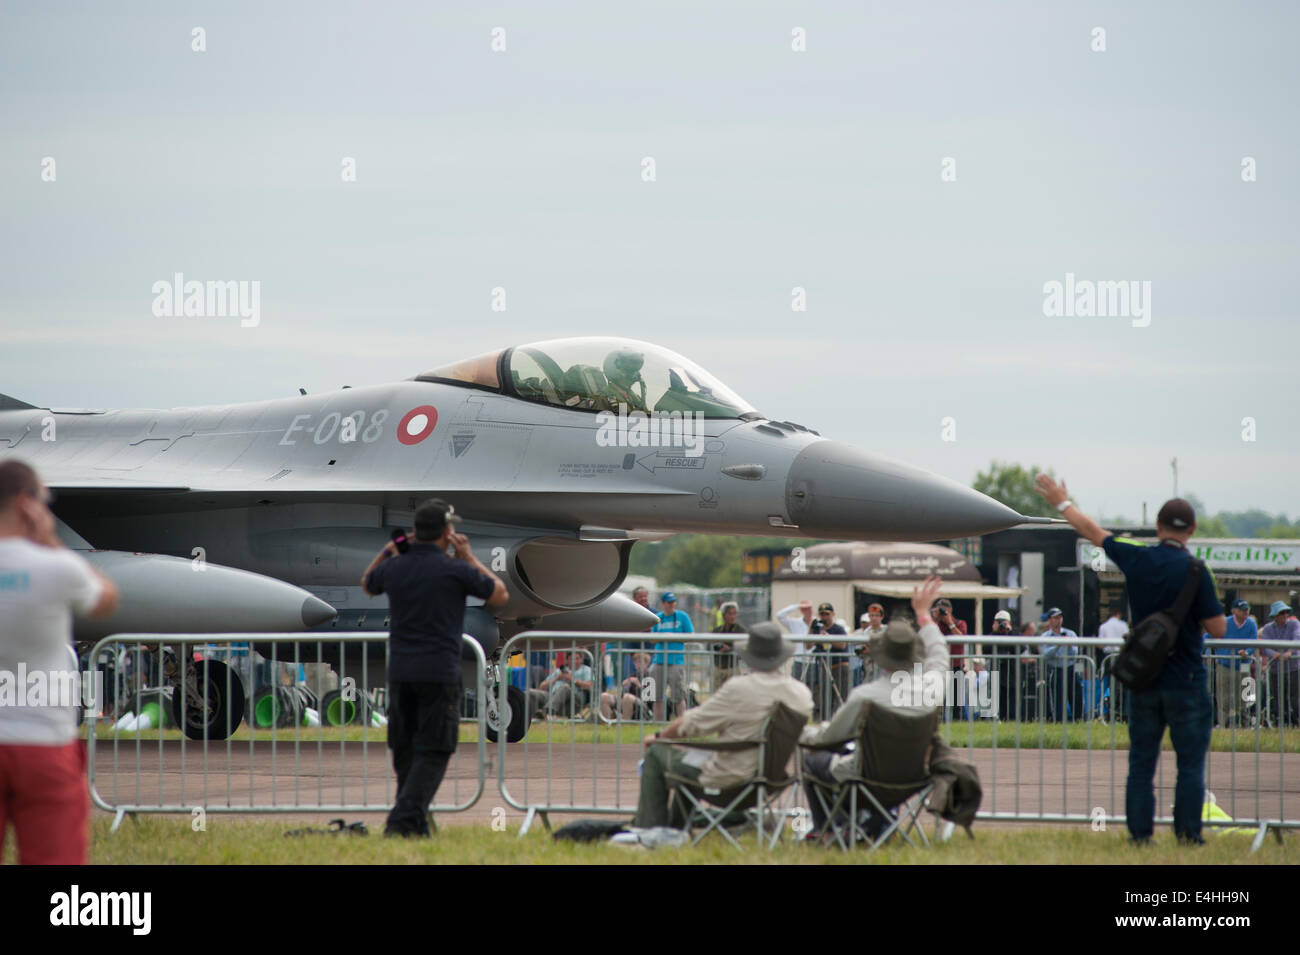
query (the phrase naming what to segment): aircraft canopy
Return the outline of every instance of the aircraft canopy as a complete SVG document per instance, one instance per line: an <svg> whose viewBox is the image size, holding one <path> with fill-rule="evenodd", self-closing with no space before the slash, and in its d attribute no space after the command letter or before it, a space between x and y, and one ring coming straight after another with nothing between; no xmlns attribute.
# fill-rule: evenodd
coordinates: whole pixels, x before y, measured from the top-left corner
<svg viewBox="0 0 1300 955"><path fill-rule="evenodd" d="M697 364L667 349L649 343L620 338L586 337L537 342L469 358L418 376L422 380L441 381L500 391L521 399L578 410L618 412L622 404L627 412L698 412L709 418L736 418L757 415L755 409Z"/></svg>

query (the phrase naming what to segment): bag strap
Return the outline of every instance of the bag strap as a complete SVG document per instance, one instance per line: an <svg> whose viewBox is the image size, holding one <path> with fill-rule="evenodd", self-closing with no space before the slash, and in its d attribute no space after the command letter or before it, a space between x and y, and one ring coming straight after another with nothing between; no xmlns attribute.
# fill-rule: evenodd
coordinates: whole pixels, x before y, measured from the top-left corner
<svg viewBox="0 0 1300 955"><path fill-rule="evenodd" d="M1199 559L1193 558L1189 563L1185 579L1173 606L1167 611L1180 626L1189 611L1204 568L1204 562Z"/></svg>

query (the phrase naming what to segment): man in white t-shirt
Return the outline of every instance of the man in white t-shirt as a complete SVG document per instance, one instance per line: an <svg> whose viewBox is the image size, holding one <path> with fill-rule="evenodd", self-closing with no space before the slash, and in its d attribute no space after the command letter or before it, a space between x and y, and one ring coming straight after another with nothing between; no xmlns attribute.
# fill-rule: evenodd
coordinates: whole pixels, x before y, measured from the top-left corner
<svg viewBox="0 0 1300 955"><path fill-rule="evenodd" d="M1099 626L1099 634L1100 638L1108 638L1122 642L1129 629L1128 625L1123 618L1124 605L1120 603L1112 603L1109 610L1109 618Z"/></svg>
<svg viewBox="0 0 1300 955"><path fill-rule="evenodd" d="M66 699L69 687L80 690L80 679L70 651L73 612L99 617L111 613L118 604L118 588L58 541L47 490L34 470L18 460L0 461L0 852L11 820L15 828L20 864L83 864L87 861L89 804L85 766L85 748L76 727L75 699Z"/></svg>
<svg viewBox="0 0 1300 955"><path fill-rule="evenodd" d="M779 622L794 636L804 636L808 634L814 619L812 602L807 599L791 604L779 610L776 615ZM791 645L796 660L793 665L793 675L796 680L803 680L804 672L808 665L805 655L807 648L803 641L796 641Z"/></svg>

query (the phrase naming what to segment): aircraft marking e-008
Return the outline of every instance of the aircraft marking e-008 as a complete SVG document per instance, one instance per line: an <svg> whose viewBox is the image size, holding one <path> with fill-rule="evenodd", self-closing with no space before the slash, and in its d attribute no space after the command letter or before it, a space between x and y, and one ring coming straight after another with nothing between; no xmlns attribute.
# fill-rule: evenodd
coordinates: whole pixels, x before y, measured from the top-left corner
<svg viewBox="0 0 1300 955"><path fill-rule="evenodd" d="M389 414L388 410L381 408L374 413L368 425L364 422L366 414L362 409L341 417L340 412L331 412L325 415L318 426L308 426L314 416L310 414L296 414L278 443L282 446L297 445L297 439L293 436L297 433L311 434L314 444L324 445L336 437L342 443L352 443L359 439L368 445L376 441L383 435L383 426Z"/></svg>

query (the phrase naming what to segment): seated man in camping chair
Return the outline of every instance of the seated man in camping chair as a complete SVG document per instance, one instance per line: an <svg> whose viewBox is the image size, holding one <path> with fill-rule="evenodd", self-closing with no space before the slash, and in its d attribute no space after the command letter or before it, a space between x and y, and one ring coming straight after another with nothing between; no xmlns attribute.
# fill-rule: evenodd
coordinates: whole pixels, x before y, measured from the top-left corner
<svg viewBox="0 0 1300 955"><path fill-rule="evenodd" d="M754 625L743 645L737 640L737 654L748 666L751 672L731 677L703 704L687 711L656 735L648 738L637 811L633 825L645 828L670 825L682 826L687 814L680 800L675 800L670 814L670 776L686 780L693 792L722 791L750 782L758 770L758 748L753 746L734 750L711 752L701 750L691 751L669 745L665 741L716 734L719 741L756 741L776 703L783 704L805 723L812 713L813 701L808 687L781 672L781 666L793 653L793 645L785 641L777 624L765 622Z"/></svg>
<svg viewBox="0 0 1300 955"><path fill-rule="evenodd" d="M806 793L814 824L809 839L826 832L828 822L824 798L842 782L862 775L860 754L843 746L858 738L866 705L919 716L938 711L933 699L936 690L941 694L950 668L948 647L937 625L930 619L929 610L941 589L941 580L933 575L915 588L912 603L920 633L903 620L893 620L882 634L869 641L871 660L879 667L880 676L855 688L829 722L806 729L800 745L819 748L805 753L803 763ZM887 820L877 819L867 825L868 832L883 828ZM926 673L934 684L927 700L924 692Z"/></svg>

